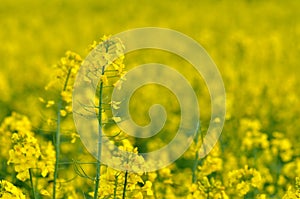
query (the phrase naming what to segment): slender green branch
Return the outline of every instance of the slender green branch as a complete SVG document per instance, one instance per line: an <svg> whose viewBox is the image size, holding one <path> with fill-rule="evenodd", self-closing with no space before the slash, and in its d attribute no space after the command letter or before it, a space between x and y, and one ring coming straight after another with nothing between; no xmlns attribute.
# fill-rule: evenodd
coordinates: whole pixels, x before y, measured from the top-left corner
<svg viewBox="0 0 300 199"><path fill-rule="evenodd" d="M56 197L56 183L58 176L59 157L60 155L60 131L61 119L60 112L62 104L62 101L60 100L58 105L57 118L57 127L55 137L55 145L56 157L54 174L53 189L53 199L57 198Z"/></svg>
<svg viewBox="0 0 300 199"><path fill-rule="evenodd" d="M124 176L125 179L124 180L123 193L122 199L125 199L126 195L127 182L128 178L128 171L125 172L125 178Z"/></svg>
<svg viewBox="0 0 300 199"><path fill-rule="evenodd" d="M197 150L195 157L194 166L193 164L192 173L192 183L196 183L197 179L196 173L198 162L199 154L198 156L198 152Z"/></svg>
<svg viewBox="0 0 300 199"><path fill-rule="evenodd" d="M199 162L198 158L199 160L199 149L197 150L196 151L194 164L192 170L192 183L196 183L197 179L197 174L196 176L197 167ZM203 136L201 132L200 122L199 124L196 135L195 142L196 146L198 145L199 139L199 134L201 135L202 145L203 143Z"/></svg>
<svg viewBox="0 0 300 199"><path fill-rule="evenodd" d="M99 93L99 102L98 106L99 108L98 119L99 123L98 128L98 134L97 153L97 162L96 167L97 165L96 172L96 178L94 194L94 199L97 199L98 197L98 191L100 183L101 162L102 148L102 108L103 102L102 104L103 96L102 98L103 90L103 83L101 80L100 84ZM105 66L102 67L102 73L100 74L104 75L105 70Z"/></svg>
<svg viewBox="0 0 300 199"><path fill-rule="evenodd" d="M156 187L154 182L152 185L154 199L158 199L156 191Z"/></svg>
<svg viewBox="0 0 300 199"><path fill-rule="evenodd" d="M33 181L33 178L32 169L29 169L30 180L32 191L32 195L33 199L36 199L35 189Z"/></svg>
<svg viewBox="0 0 300 199"><path fill-rule="evenodd" d="M56 160L55 163L54 177L53 186L53 199L56 199L56 184L58 177L59 158L60 154L60 143L61 125L61 114L60 112L62 108L62 102L63 104L62 97L60 96L57 109L57 126L55 136L55 143L54 141L56 155L55 160ZM68 73L66 79L64 83L63 90L61 91L65 91L66 90L69 79L71 72L71 67L68 71Z"/></svg>
<svg viewBox="0 0 300 199"><path fill-rule="evenodd" d="M116 199L117 197L117 193L118 179L119 175L115 175L114 188L114 197L112 198Z"/></svg>
<svg viewBox="0 0 300 199"><path fill-rule="evenodd" d="M39 178L36 177L35 180L35 190L38 190L38 182Z"/></svg>
<svg viewBox="0 0 300 199"><path fill-rule="evenodd" d="M70 161L68 162L59 162L60 165L73 165L74 163L79 165L82 164L91 164L89 165L97 164L97 162L86 162L74 161Z"/></svg>

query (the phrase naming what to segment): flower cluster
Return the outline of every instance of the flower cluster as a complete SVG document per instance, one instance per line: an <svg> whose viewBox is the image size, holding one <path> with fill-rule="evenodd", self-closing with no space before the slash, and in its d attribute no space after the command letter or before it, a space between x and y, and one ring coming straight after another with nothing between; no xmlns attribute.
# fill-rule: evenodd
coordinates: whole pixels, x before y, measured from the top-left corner
<svg viewBox="0 0 300 199"><path fill-rule="evenodd" d="M95 57L97 58L97 65L91 62L88 71L86 71L86 81L90 82L93 76L97 76L97 80L99 76L101 81L105 86L113 85L117 86L121 86L116 81L122 80L121 76L124 76L125 72L124 70L125 66L123 62L125 57L124 56L124 48L125 48L123 44L119 38L115 38L108 36L103 36L99 42L94 41L92 45L90 45L90 53L89 58L91 59Z"/></svg>
<svg viewBox="0 0 300 199"><path fill-rule="evenodd" d="M26 199L26 197L19 188L18 188L11 183L5 180L1 180L0 183L0 198L7 199Z"/></svg>
<svg viewBox="0 0 300 199"><path fill-rule="evenodd" d="M127 198L132 198L141 199L145 196L153 196L152 186L152 182L148 180L144 180L143 178L148 177L142 172L142 168L144 165L144 160L142 156L138 156L138 149L132 146L131 142L127 139L123 139L119 148L119 150L130 152L131 155L124 157L124 153L114 154L111 161L118 167L122 165L125 171L127 167L127 171L125 172L114 170L113 168L101 166L101 178L100 180L102 183L98 190L100 190L98 194L101 199L110 197L115 198L120 198L125 193ZM90 193L91 196L94 196L93 193Z"/></svg>
<svg viewBox="0 0 300 199"><path fill-rule="evenodd" d="M257 188L261 186L261 184L262 178L260 174L256 169L252 168L248 168L247 164L243 169L240 169L232 171L228 173L228 181L229 187L231 187L233 188L235 193L237 192L239 196L243 196L245 195L250 191L251 187Z"/></svg>
<svg viewBox="0 0 300 199"><path fill-rule="evenodd" d="M60 113L62 117L65 117L67 114L72 112L72 107L71 103L72 101L72 97L73 85L78 71L82 62L82 60L80 56L76 53L71 51L66 51L65 56L61 58L59 62L55 65L54 69L55 71L55 75L50 82L45 88L45 90L49 90L49 89L53 88L57 90L60 90L60 96L58 102L54 102L56 101L52 99L46 100L40 97L39 100L43 103L45 104L46 108L49 108L57 103L61 103L59 109L60 107Z"/></svg>
<svg viewBox="0 0 300 199"><path fill-rule="evenodd" d="M12 131L11 139L12 145L12 149L9 150L9 157L8 164L14 164L14 168L17 173L17 178L22 181L24 181L30 178L30 174L29 173L30 169L38 169L43 177L46 177L49 173L53 173L54 168L53 166L54 164L55 154L53 146L50 142L46 143L46 146L42 145L41 147L39 140L35 137L33 132L31 130L31 125L28 119L24 116L15 114L11 117L18 117L21 119L16 123L23 124L15 127Z"/></svg>
<svg viewBox="0 0 300 199"><path fill-rule="evenodd" d="M0 127L0 146L1 148L0 157L7 159L8 159L8 155L7 152L11 147L11 139L12 133L16 132L25 131L29 131L31 128L31 123L28 118L15 112L14 111L11 115L11 116L5 118Z"/></svg>
<svg viewBox="0 0 300 199"><path fill-rule="evenodd" d="M199 172L202 176L206 176L210 175L215 172L219 172L222 170L223 166L223 161L221 157L219 156L221 155L220 148L217 146L216 146L205 159L200 165L198 168Z"/></svg>
<svg viewBox="0 0 300 199"><path fill-rule="evenodd" d="M212 198L229 199L228 195L225 192L225 188L220 181L216 180L213 178L209 179L208 177L203 177L201 180L200 178L197 184L192 184L192 186L190 188L190 193L188 196L189 199L198 199Z"/></svg>
<svg viewBox="0 0 300 199"><path fill-rule="evenodd" d="M294 153L293 151L292 144L289 139L285 137L283 133L277 132L273 132L272 136L273 138L271 141L271 147L270 149L272 153L275 157L279 157L281 161L285 162L289 162L293 157Z"/></svg>
<svg viewBox="0 0 300 199"><path fill-rule="evenodd" d="M287 193L283 196L283 199L290 199L294 198L292 199L300 198L300 177L296 177L295 180L295 185L294 187L290 186L288 189Z"/></svg>
<svg viewBox="0 0 300 199"><path fill-rule="evenodd" d="M257 149L263 150L269 147L270 144L268 140L268 135L264 133L261 132L261 124L258 120L254 120L246 119L245 118L241 120L240 128L240 132L244 132L243 133L245 136L242 143L242 149L246 151L253 151L254 149L258 150Z"/></svg>
<svg viewBox="0 0 300 199"><path fill-rule="evenodd" d="M29 171L29 169L35 169L37 168L37 164L41 155L40 147L36 139L31 131L27 129L24 129L16 133L13 133L11 138L12 140L12 148L9 152L10 157L8 161L8 164L13 163L14 165L15 170L18 174L17 173L17 178L22 181L24 181L30 178Z"/></svg>
<svg viewBox="0 0 300 199"><path fill-rule="evenodd" d="M110 154L112 157L110 161L110 165L115 165L112 167L118 167L122 165L123 170L134 171L132 172L139 173L143 173L146 168L144 168L145 166L145 162L143 156L138 155L138 151L137 147L133 147L129 140L125 139L121 141L121 145L117 148L119 149L114 150L114 145L116 144L112 141L111 140L108 147L112 149L112 153ZM109 148L108 150L105 152L109 152Z"/></svg>

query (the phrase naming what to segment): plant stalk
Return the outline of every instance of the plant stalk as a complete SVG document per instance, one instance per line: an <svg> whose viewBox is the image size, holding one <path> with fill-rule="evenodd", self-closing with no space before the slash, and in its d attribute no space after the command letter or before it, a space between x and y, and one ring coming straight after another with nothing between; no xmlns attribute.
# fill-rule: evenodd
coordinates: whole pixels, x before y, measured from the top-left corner
<svg viewBox="0 0 300 199"><path fill-rule="evenodd" d="M125 179L124 180L123 193L122 199L125 199L126 194L126 190L128 177L128 171L125 172L125 178L124 176Z"/></svg>
<svg viewBox="0 0 300 199"><path fill-rule="evenodd" d="M53 188L53 199L56 199L56 184L58 177L59 158L60 154L60 146L61 122L61 116L60 112L62 108L62 97L60 96L57 109L57 126L55 136L55 144L54 142L55 148L55 153L56 151L55 160L56 160L55 163L54 175ZM68 73L62 91L66 91L67 86L71 72L71 67L68 71Z"/></svg>
<svg viewBox="0 0 300 199"><path fill-rule="evenodd" d="M98 197L98 191L100 183L101 164L102 146L102 101L103 87L103 83L101 80L100 84L99 93L99 99L98 110L99 108L98 119L99 124L98 127L98 139L97 148L97 152L96 177L94 195L94 199L97 199ZM105 70L105 66L103 66L102 69L101 75L104 75Z"/></svg>
<svg viewBox="0 0 300 199"><path fill-rule="evenodd" d="M119 175L115 175L114 189L114 197L112 198L116 199L117 197L117 191L118 179Z"/></svg>
<svg viewBox="0 0 300 199"><path fill-rule="evenodd" d="M36 199L35 189L33 181L33 178L32 169L29 169L30 180L32 191L32 195L33 199Z"/></svg>
<svg viewBox="0 0 300 199"><path fill-rule="evenodd" d="M195 159L194 164L192 170L192 183L196 183L197 179L197 174L196 176L197 167L199 162L198 158L199 160L199 150L197 150L195 155ZM199 134L201 135L202 145L203 143L203 136L201 132L201 131L200 122L197 130L195 142L196 146L198 145L199 139Z"/></svg>

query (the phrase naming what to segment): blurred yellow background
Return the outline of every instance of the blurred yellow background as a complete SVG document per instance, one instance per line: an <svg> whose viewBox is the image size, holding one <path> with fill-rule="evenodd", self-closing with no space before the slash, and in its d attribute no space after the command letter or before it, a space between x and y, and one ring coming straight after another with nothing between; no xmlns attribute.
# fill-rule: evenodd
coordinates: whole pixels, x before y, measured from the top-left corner
<svg viewBox="0 0 300 199"><path fill-rule="evenodd" d="M29 112L28 108L34 100L36 94L42 91L49 77L50 68L66 50L70 49L82 55L87 55L87 45L104 34L114 34L128 29L147 26L153 26L169 28L179 31L197 40L208 52L216 63L225 79L228 91L246 93L246 89L240 89L242 81L253 81L253 87L262 87L262 83L278 88L278 95L282 95L282 90L292 77L296 78L298 70L299 38L300 30L299 25L300 17L298 13L299 1L273 1L267 0L261 1L247 0L233 2L224 0L202 1L134 1L94 1L90 0L84 1L30 1L22 0L17 2L2 0L0 10L1 19L0 26L1 30L0 35L1 68L0 73L0 96L1 118L14 109L25 113Z"/></svg>

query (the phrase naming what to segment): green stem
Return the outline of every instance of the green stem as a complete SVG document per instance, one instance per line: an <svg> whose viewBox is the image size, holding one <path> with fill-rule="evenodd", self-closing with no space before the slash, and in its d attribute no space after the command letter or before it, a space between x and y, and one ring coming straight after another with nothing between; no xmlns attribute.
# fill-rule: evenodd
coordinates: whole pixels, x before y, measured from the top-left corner
<svg viewBox="0 0 300 199"><path fill-rule="evenodd" d="M36 198L35 189L33 181L33 178L32 169L29 169L30 180L32 191L32 197L35 199Z"/></svg>
<svg viewBox="0 0 300 199"><path fill-rule="evenodd" d="M40 179L36 177L35 180L35 188L34 186L35 190L38 190L38 179Z"/></svg>
<svg viewBox="0 0 300 199"><path fill-rule="evenodd" d="M103 82L100 83L99 96L99 100L98 109L99 107L98 119L99 123L98 128L98 135L97 152L97 159L96 178L94 194L94 199L97 199L98 197L98 191L100 183L101 164L102 146L102 100L103 86ZM101 75L104 75L105 70L105 66L103 66L102 69Z"/></svg>
<svg viewBox="0 0 300 199"><path fill-rule="evenodd" d="M112 198L116 199L117 193L118 177L118 175L115 175L114 188L114 197Z"/></svg>
<svg viewBox="0 0 300 199"><path fill-rule="evenodd" d="M58 176L59 157L60 153L60 133L61 119L60 112L62 104L61 100L60 100L58 105L57 118L57 127L55 137L55 147L56 155L55 160L56 158L55 165L54 175L53 194L53 199L57 198L56 197L56 183Z"/></svg>
<svg viewBox="0 0 300 199"><path fill-rule="evenodd" d="M128 171L126 171L125 174L124 184L123 189L123 194L122 199L125 199L126 194L126 190L128 177Z"/></svg>
<svg viewBox="0 0 300 199"><path fill-rule="evenodd" d="M192 170L192 183L196 183L197 179L197 174L196 176L197 167L199 162L198 158L199 160L199 151L197 150L195 155L195 159L194 164ZM199 140L197 139L199 138L199 134L201 135L202 143L203 145L203 136L201 132L200 123L198 129L199 130L197 130L195 142L196 146L197 146Z"/></svg>
<svg viewBox="0 0 300 199"><path fill-rule="evenodd" d="M153 191L154 199L155 199L159 198L157 196L155 183L153 183L152 188L153 186Z"/></svg>
<svg viewBox="0 0 300 199"><path fill-rule="evenodd" d="M195 156L195 160L192 170L192 183L196 183L197 179L196 172L198 164L198 157L199 159L198 151L197 151Z"/></svg>
<svg viewBox="0 0 300 199"><path fill-rule="evenodd" d="M60 96L57 109L57 126L55 136L55 144L54 142L55 147L56 157L54 173L53 190L53 199L57 198L56 197L56 184L58 176L59 159L60 153L60 141L61 121L61 117L60 112L62 108L62 102L63 104L62 97ZM69 69L68 72L62 91L65 91L67 87L68 82L71 72L72 69Z"/></svg>

